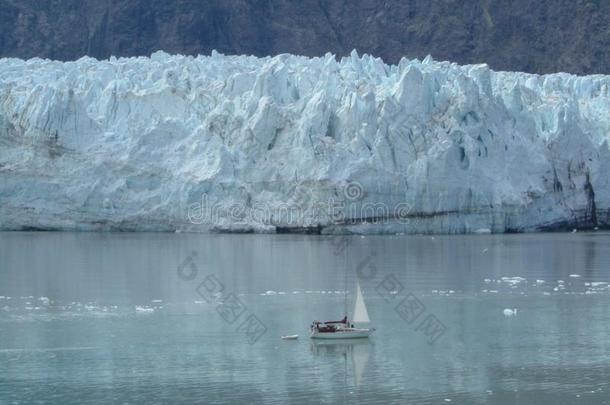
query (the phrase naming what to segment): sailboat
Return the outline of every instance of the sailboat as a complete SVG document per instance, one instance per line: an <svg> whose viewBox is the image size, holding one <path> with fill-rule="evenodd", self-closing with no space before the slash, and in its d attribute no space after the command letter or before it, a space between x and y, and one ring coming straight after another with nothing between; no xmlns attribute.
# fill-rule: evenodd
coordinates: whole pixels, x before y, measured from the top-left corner
<svg viewBox="0 0 610 405"><path fill-rule="evenodd" d="M312 339L340 339L363 338L368 338L375 329L367 327L370 325L370 319L366 307L360 285L357 279L356 290L356 298L353 313L353 318L350 323L347 314L341 321L324 321L326 322L314 321L310 327ZM346 295L346 309L347 307L347 293Z"/></svg>

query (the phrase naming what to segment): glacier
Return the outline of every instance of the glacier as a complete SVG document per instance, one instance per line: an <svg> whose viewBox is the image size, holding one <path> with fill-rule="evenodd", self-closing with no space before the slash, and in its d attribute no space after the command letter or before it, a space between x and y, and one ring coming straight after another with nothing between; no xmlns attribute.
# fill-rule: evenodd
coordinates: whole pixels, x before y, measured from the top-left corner
<svg viewBox="0 0 610 405"><path fill-rule="evenodd" d="M599 228L610 225L610 93L610 76L540 75L492 71L485 64L462 66L447 62L402 59L397 65L388 65L376 57L354 53L339 60L333 54L312 58L285 54L272 57L210 55L194 57L156 52L149 57L97 59L87 58L71 61L0 59L0 230L48 229L57 230L187 231L363 233L495 233Z"/></svg>

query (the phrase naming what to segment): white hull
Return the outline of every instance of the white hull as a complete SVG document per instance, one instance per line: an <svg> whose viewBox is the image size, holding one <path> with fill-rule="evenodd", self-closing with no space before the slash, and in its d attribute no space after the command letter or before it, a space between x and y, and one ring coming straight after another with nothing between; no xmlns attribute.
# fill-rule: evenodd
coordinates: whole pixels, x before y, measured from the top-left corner
<svg viewBox="0 0 610 405"><path fill-rule="evenodd" d="M322 332L314 331L310 334L312 339L345 339L364 338L368 338L375 329L363 329L352 328L348 329L340 329L334 332Z"/></svg>

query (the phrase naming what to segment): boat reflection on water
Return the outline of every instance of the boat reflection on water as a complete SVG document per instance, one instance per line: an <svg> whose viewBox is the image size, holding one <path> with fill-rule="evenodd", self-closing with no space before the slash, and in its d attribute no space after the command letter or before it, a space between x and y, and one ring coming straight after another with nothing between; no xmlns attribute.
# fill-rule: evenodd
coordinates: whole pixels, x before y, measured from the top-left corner
<svg viewBox="0 0 610 405"><path fill-rule="evenodd" d="M362 384L363 378L372 348L371 342L367 339L335 339L333 340L312 340L311 345L311 351L316 356L324 357L343 358L345 362L346 380L348 375L352 375L355 387Z"/></svg>

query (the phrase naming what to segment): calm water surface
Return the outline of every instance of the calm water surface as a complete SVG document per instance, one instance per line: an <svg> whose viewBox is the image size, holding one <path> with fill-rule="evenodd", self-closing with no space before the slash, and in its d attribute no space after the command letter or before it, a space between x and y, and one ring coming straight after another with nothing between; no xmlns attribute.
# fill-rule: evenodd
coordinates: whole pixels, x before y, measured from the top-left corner
<svg viewBox="0 0 610 405"><path fill-rule="evenodd" d="M571 234L335 237L267 235L28 233L0 233L0 403L286 403L356 403L575 404L610 403L610 234L599 232ZM343 317L346 290L352 292L358 274L376 332L369 341L314 343L307 336L311 320ZM300 334L298 341L280 340L285 334ZM518 310L515 316L504 316L506 308Z"/></svg>

